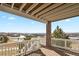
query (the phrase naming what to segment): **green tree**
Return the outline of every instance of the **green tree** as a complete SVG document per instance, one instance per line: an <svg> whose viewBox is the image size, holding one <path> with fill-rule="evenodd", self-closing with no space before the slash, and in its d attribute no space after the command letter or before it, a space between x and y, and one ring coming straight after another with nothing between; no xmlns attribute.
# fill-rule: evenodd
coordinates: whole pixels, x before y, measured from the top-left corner
<svg viewBox="0 0 79 59"><path fill-rule="evenodd" d="M68 39L68 35L64 34L66 33L64 32L63 31L61 28L60 29L58 25L56 29L55 29L53 33L53 37L58 38Z"/></svg>

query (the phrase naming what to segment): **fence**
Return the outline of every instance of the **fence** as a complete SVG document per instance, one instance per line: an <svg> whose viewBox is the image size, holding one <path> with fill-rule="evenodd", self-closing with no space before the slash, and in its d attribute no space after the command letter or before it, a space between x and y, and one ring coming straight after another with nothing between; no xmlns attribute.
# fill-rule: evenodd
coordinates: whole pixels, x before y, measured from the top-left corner
<svg viewBox="0 0 79 59"><path fill-rule="evenodd" d="M79 53L79 40L73 39L65 39L55 38L51 38L51 45L55 47L66 49L74 52ZM40 40L40 44L46 46L46 38L36 38Z"/></svg>
<svg viewBox="0 0 79 59"><path fill-rule="evenodd" d="M24 55L36 50L37 50L41 47L40 46L39 40L29 40L27 41L22 42L8 43L0 44L0 56L13 56L18 55L16 56L23 55Z"/></svg>
<svg viewBox="0 0 79 59"><path fill-rule="evenodd" d="M51 41L51 45L57 47L67 49L71 51L73 51L79 53L79 40L71 39L62 39L52 38Z"/></svg>
<svg viewBox="0 0 79 59"><path fill-rule="evenodd" d="M0 44L0 56L14 56L17 55L15 56L24 55L30 53L30 52L38 50L40 48L40 44L45 45L46 45L46 39L44 38L34 38L34 40L30 40L19 42L12 43L8 43ZM55 38L51 38L51 45L57 47L70 50L75 52L78 53L79 53L79 40L69 39L61 39ZM37 39L38 39L38 40L37 41Z"/></svg>

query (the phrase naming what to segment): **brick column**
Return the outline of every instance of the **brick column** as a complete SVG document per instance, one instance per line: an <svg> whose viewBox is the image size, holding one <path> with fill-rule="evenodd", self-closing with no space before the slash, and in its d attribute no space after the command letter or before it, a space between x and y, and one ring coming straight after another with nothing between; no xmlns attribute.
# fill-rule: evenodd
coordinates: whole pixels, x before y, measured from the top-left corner
<svg viewBox="0 0 79 59"><path fill-rule="evenodd" d="M49 20L46 25L46 45L47 47L51 47L51 22Z"/></svg>

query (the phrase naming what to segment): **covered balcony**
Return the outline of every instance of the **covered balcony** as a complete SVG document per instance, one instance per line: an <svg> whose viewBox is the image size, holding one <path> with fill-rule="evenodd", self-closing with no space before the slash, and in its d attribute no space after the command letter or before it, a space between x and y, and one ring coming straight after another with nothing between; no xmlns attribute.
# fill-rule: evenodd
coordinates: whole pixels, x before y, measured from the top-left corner
<svg viewBox="0 0 79 59"><path fill-rule="evenodd" d="M44 38L34 38L37 40L30 40L19 42L19 41L15 43L1 44L0 45L0 55L3 55L8 56L6 55L15 56L27 56L31 55L34 56L32 55L43 56L70 56L74 55L75 57L75 55L79 56L79 40L69 40L65 39L67 40L51 38L51 22L54 22L67 19L68 18L75 17L79 16L79 4L77 3L0 3L0 10L3 11L7 12L20 16L27 18L33 19L33 20L41 22L46 24L46 37ZM70 46L70 43L74 43L72 44ZM73 45L74 44L76 45Z"/></svg>

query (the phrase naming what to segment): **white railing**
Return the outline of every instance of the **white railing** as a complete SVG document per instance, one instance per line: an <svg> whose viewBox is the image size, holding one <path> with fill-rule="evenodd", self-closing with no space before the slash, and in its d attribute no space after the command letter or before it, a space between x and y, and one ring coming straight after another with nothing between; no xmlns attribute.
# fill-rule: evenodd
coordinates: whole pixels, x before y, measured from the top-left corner
<svg viewBox="0 0 79 59"><path fill-rule="evenodd" d="M72 51L75 52L79 53L79 40L71 39L62 39L52 38L51 41L51 45L57 47L67 49Z"/></svg>
<svg viewBox="0 0 79 59"><path fill-rule="evenodd" d="M79 53L79 40L73 39L63 39L55 38L51 38L51 46L52 46L65 49L78 53ZM36 38L40 40L40 44L46 46L46 38L40 38L42 37L38 38Z"/></svg>
<svg viewBox="0 0 79 59"><path fill-rule="evenodd" d="M16 56L20 55L24 55L30 53L30 52L38 50L40 47L40 45L39 40L30 40L22 42L8 43L0 44L0 56L13 56L18 55Z"/></svg>
<svg viewBox="0 0 79 59"><path fill-rule="evenodd" d="M13 56L18 55L16 56L20 55L24 55L30 53L30 52L38 50L41 46L42 45L46 45L46 39L44 38L34 38L34 40L29 40L21 42L9 43L0 44L0 56ZM51 45L57 47L66 49L79 53L79 40L69 39L61 39L55 38L51 38ZM38 40L37 41L37 39L38 39Z"/></svg>

